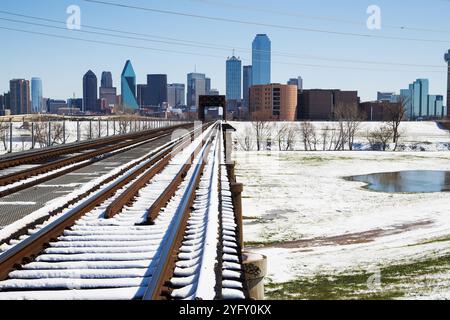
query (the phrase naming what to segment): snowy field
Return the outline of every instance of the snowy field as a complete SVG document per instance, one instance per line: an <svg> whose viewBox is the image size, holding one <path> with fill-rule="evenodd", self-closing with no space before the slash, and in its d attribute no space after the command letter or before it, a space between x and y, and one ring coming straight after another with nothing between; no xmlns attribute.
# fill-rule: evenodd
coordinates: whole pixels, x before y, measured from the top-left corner
<svg viewBox="0 0 450 320"><path fill-rule="evenodd" d="M363 188L364 183L345 181L343 177L352 175L407 170L439 170L450 171L450 152L369 152L365 151L343 152L254 152L236 151L233 156L237 162L237 179L244 184L243 202L244 218L244 237L247 249L267 255L269 270L266 289L268 298L295 299L350 299L355 298L450 299L450 193L439 193L395 194L376 192ZM404 139L413 142L421 141L435 143L448 141L448 133L434 127L429 123L423 124L411 123L408 129L418 129Z"/></svg>

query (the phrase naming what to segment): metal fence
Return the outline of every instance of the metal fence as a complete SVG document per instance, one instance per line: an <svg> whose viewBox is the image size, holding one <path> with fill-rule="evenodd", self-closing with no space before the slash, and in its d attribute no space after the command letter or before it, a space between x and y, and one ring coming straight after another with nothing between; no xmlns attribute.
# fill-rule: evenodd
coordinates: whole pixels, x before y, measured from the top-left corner
<svg viewBox="0 0 450 320"><path fill-rule="evenodd" d="M103 119L95 120L91 119L89 120L58 120L44 121L0 122L0 154L11 153L77 142L113 136L154 129L162 128L179 124L187 123L189 121L171 120L156 120L134 119L120 120L116 119L108 120Z"/></svg>

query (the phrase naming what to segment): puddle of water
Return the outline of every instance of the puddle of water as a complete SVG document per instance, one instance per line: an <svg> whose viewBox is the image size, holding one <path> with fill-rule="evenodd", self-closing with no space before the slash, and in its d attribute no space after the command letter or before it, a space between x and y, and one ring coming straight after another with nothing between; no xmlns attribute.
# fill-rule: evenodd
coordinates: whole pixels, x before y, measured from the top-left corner
<svg viewBox="0 0 450 320"><path fill-rule="evenodd" d="M405 171L382 173L378 173L348 177L344 178L349 181L355 181L367 183L366 188L375 191L393 193L422 193L445 192L450 192L450 171L434 171L418 170L416 171Z"/></svg>

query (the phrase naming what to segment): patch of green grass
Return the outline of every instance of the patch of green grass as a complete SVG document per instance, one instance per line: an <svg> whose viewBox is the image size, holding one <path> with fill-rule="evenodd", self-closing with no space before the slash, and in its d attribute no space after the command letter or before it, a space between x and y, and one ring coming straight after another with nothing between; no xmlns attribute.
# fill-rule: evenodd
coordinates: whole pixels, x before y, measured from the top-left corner
<svg viewBox="0 0 450 320"><path fill-rule="evenodd" d="M245 247L250 247L254 248L259 247L264 247L276 245L283 243L285 241L247 241L243 243Z"/></svg>
<svg viewBox="0 0 450 320"><path fill-rule="evenodd" d="M381 267L381 290L370 291L367 285L367 280L373 275L362 270L349 274L325 275L319 275L309 278L302 278L289 282L277 284L270 281L266 286L266 297L269 299L280 299L287 300L291 299L320 300L360 299L373 300L385 300L404 297L407 292L403 284L408 284L414 282L420 276L435 274L450 269L450 255L438 257L431 257L421 261Z"/></svg>
<svg viewBox="0 0 450 320"><path fill-rule="evenodd" d="M446 236L445 236L428 240L423 241L415 244L409 246L415 246L429 244L434 243L445 242L450 241L450 235Z"/></svg>

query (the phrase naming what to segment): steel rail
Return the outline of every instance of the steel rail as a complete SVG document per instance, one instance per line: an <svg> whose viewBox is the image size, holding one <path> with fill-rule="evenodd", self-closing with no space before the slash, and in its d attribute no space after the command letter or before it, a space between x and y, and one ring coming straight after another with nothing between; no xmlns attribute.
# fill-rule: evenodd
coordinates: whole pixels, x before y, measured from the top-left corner
<svg viewBox="0 0 450 320"><path fill-rule="evenodd" d="M22 241L9 250L0 255L0 281L7 279L9 273L13 270L19 268L23 264L34 259L45 248L47 243L55 239L63 233L65 229L73 225L75 221L116 193L117 191L151 167L168 153L172 151L174 145L187 136L193 135L199 129L195 129L187 134L169 143L161 150L152 155L150 159L146 160L143 164L130 170L125 176L121 177L114 183L97 193L92 195L65 214Z"/></svg>
<svg viewBox="0 0 450 320"><path fill-rule="evenodd" d="M152 129L144 131L112 136L93 140L70 143L65 145L32 150L27 151L2 157L0 157L0 170L20 165L57 157L63 155L86 150L115 142L135 138L147 134L152 133L165 128L161 128L159 129ZM171 128L183 126L184 124L173 126Z"/></svg>
<svg viewBox="0 0 450 320"><path fill-rule="evenodd" d="M138 140L127 141L120 144L115 144L87 153L60 160L42 165L36 168L31 168L4 176L0 177L0 186L4 186L36 176L60 169L66 166L73 165L65 170L61 170L52 174L49 174L41 178L34 179L31 181L20 184L15 187L0 191L0 197L3 197L55 178L105 159L107 157L112 156L111 152L115 152L114 154L122 153L139 146L144 143L153 141L169 135L178 128L171 127L169 128L165 128L158 132L152 133L147 136L142 136L136 139Z"/></svg>
<svg viewBox="0 0 450 320"><path fill-rule="evenodd" d="M162 171L174 156L183 150L190 142L188 142L183 139L175 145L172 148L167 154L161 157L162 160L157 163L154 169L148 172L138 179L130 186L106 208L105 218L112 218L121 211L124 206L131 202L132 199L138 194L139 190L145 186L154 176ZM187 164L185 164L174 179L180 182L177 184L172 181L169 186L163 192L165 202L161 201L162 195L155 201L158 203L159 209L163 207L171 197L183 179L190 166L186 170ZM200 152L201 144L194 153L190 157L187 163L193 162L195 152ZM149 214L152 213L151 217L154 218L153 216L155 203L149 210ZM152 224L152 219L147 218L147 220L142 224ZM202 131L209 126L209 124L205 124L202 128ZM150 214L147 216L150 217Z"/></svg>
<svg viewBox="0 0 450 320"><path fill-rule="evenodd" d="M206 163L207 156L209 153L214 139L217 135L217 127L211 131L206 143L203 146L200 155L200 160L195 165L193 173L189 181L188 186L184 193L176 211L173 223L173 227L171 228L162 245L159 260L142 300L164 300L170 293L168 287L168 282L173 274L177 252L181 244L185 232L186 226L196 194L195 193L199 185Z"/></svg>

